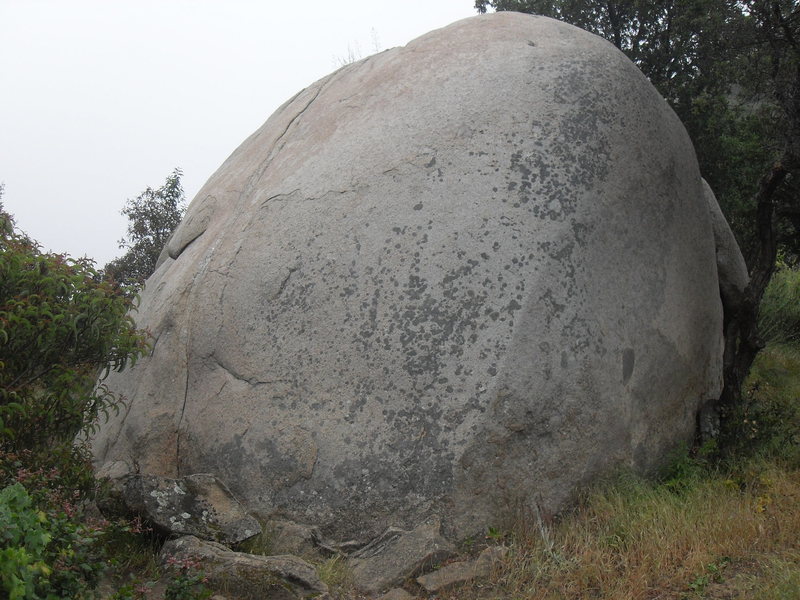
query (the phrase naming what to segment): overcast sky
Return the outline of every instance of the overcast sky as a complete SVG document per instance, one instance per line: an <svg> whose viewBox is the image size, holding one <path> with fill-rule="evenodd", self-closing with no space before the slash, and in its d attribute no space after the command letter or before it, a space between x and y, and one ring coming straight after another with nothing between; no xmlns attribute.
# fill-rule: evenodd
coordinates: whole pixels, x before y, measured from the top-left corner
<svg viewBox="0 0 800 600"><path fill-rule="evenodd" d="M189 200L232 151L289 97L339 66L342 60L401 45L431 30L476 14L472 0L308 0L301 2L261 0L0 0L0 181L6 185L2 202L19 226L47 250L94 258L100 266L121 253L116 242L125 232L127 221L119 212L127 198L133 198L148 186L159 187L175 166L184 170L183 184Z"/></svg>

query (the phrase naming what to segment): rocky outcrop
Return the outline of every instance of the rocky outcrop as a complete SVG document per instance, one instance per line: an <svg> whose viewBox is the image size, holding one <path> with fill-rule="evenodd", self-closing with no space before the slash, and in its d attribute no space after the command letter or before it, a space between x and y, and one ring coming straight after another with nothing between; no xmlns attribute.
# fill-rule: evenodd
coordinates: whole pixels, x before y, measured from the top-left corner
<svg viewBox="0 0 800 600"><path fill-rule="evenodd" d="M454 555L456 549L440 534L441 524L437 521L420 525L412 531L405 531L392 527L368 545L351 555L348 563L352 571L354 582L357 587L369 593L375 594L401 584L408 578L431 570L438 564Z"/></svg>
<svg viewBox="0 0 800 600"><path fill-rule="evenodd" d="M221 544L201 540L193 536L186 536L166 542L160 555L163 564L168 566L176 561L190 559L198 563L198 567L208 579L209 588L224 595L229 600L293 600L316 597L326 594L329 588L319 579L313 566L294 556L260 556L232 551Z"/></svg>
<svg viewBox="0 0 800 600"><path fill-rule="evenodd" d="M578 487L621 464L648 471L693 434L700 403L720 396L722 360L722 318L714 230L690 140L674 113L640 72L608 42L568 25L528 14L499 13L470 18L339 70L294 96L234 152L198 193L143 293L136 321L154 334L152 354L105 383L130 400L127 408L102 427L92 444L98 467L120 461L131 471L176 478L185 473L209 472L224 480L249 511L264 519L277 515L318 528L330 540L368 541L392 525L407 531L438 515L450 540L476 533L514 509L556 512L573 498Z"/></svg>

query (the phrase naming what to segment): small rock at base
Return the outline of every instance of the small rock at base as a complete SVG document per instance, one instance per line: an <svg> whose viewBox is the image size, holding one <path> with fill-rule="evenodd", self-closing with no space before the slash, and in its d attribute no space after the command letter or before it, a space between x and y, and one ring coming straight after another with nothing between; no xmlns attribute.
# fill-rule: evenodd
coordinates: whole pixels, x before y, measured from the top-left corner
<svg viewBox="0 0 800 600"><path fill-rule="evenodd" d="M407 578L415 575L454 555L454 548L440 533L441 523L437 520L422 525L409 532L393 528L379 538L379 545L371 543L352 556L350 562L356 586L367 593L376 594L385 589L401 584Z"/></svg>
<svg viewBox="0 0 800 600"><path fill-rule="evenodd" d="M265 529L270 533L272 538L271 549L273 554L290 554L298 556L318 558L322 556L316 541L319 537L319 533L315 528L288 520L278 519L273 519L267 525Z"/></svg>
<svg viewBox="0 0 800 600"><path fill-rule="evenodd" d="M476 560L476 569L482 574L479 576L487 576L491 573L491 569L508 554L509 548L505 546L491 546L486 548L481 552Z"/></svg>
<svg viewBox="0 0 800 600"><path fill-rule="evenodd" d="M454 562L430 573L418 577L417 582L427 591L432 593L437 592L460 583L464 583L473 579L489 576L495 563L502 559L508 551L507 547L499 546L494 546L485 549L475 560Z"/></svg>

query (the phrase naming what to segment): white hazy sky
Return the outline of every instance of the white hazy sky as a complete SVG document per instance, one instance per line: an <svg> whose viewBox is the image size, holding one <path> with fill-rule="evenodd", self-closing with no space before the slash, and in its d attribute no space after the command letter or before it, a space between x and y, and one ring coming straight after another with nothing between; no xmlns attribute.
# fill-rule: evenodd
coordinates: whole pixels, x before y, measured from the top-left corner
<svg viewBox="0 0 800 600"><path fill-rule="evenodd" d="M184 169L183 185L189 200L227 156L286 99L334 69L350 54L362 56L403 44L428 31L476 14L472 0L306 0L301 2L262 0L0 0L0 182L6 183L2 204L16 218L17 224L47 250L94 258L100 266L121 253L116 242L124 235L128 220L119 213L125 201L149 187L159 187L175 166Z"/></svg>

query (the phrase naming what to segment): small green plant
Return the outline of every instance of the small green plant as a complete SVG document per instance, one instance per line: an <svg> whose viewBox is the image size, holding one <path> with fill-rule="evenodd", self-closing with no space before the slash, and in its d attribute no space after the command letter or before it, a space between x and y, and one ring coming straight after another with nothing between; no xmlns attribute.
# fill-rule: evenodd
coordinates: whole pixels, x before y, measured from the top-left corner
<svg viewBox="0 0 800 600"><path fill-rule="evenodd" d="M260 522L262 529L260 533L240 543L236 550L255 555L268 556L274 554L273 550L275 538L275 531L268 523Z"/></svg>
<svg viewBox="0 0 800 600"><path fill-rule="evenodd" d="M724 557L717 562L706 565L704 572L687 585L694 595L702 595L710 583L721 581L723 571L730 561L728 557Z"/></svg>
<svg viewBox="0 0 800 600"><path fill-rule="evenodd" d="M37 506L22 484L16 483L0 490L0 578L3 590L10 599L67 598L85 598L95 586L105 567L104 556L97 542L102 533L102 523L78 523L69 512L71 507L67 504L60 510L43 510Z"/></svg>
<svg viewBox="0 0 800 600"><path fill-rule="evenodd" d="M169 568L174 573L164 593L165 600L203 600L210 597L212 592L205 584L209 581L202 570L199 561L192 558L178 558L170 557L167 563Z"/></svg>
<svg viewBox="0 0 800 600"><path fill-rule="evenodd" d="M498 528L490 526L487 529L486 538L495 542L500 542L505 539L507 534Z"/></svg>
<svg viewBox="0 0 800 600"><path fill-rule="evenodd" d="M709 466L708 462L705 457L707 453L702 449L694 453L690 453L690 449L685 446L672 453L661 473L660 480L666 488L676 493L689 489L707 475Z"/></svg>
<svg viewBox="0 0 800 600"><path fill-rule="evenodd" d="M460 549L462 553L467 554L472 554L476 546L476 536L472 535L464 539L460 542Z"/></svg>
<svg viewBox="0 0 800 600"><path fill-rule="evenodd" d="M151 582L143 583L139 581L135 581L121 586L115 593L110 596L108 600L148 600L154 584Z"/></svg>

